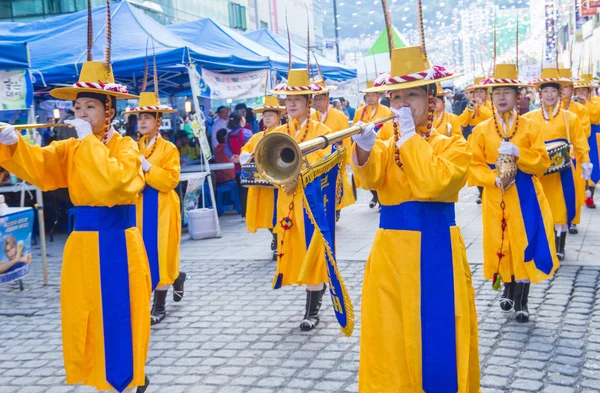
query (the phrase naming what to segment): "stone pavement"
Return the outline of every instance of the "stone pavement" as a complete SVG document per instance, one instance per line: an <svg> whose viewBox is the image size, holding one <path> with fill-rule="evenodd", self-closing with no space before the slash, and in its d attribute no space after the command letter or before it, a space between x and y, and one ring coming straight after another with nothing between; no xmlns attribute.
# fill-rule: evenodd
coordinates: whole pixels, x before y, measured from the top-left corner
<svg viewBox="0 0 600 393"><path fill-rule="evenodd" d="M270 261L270 233L246 234L243 222L236 216L222 216L223 238L198 241L184 240L182 244L182 269L189 273L185 298L179 303L167 302L168 319L153 328L147 370L152 383L147 393L247 392L252 393L357 392L357 382L361 286L364 266L378 222L378 213L365 205L370 195L360 194L359 204L344 210L338 226L338 249L339 265L354 303L356 327L353 337L342 337L336 324L329 300L325 298L321 323L315 331L304 334L297 329L304 310L305 290L298 288L270 289L275 263ZM584 210L580 234L568 238L567 259L553 279L532 287L530 298L531 323L515 323L512 314L501 314L498 305L499 294L482 278L481 213L475 202L475 190L465 189L456 208L458 223L462 228L472 269L479 319L482 393L512 392L575 393L600 393L600 255L600 211ZM32 275L24 280L25 290L19 293L17 285L0 286L0 393L91 393L91 388L65 385L61 347L59 294L62 239L50 244L50 285L42 287L39 263L33 265Z"/></svg>

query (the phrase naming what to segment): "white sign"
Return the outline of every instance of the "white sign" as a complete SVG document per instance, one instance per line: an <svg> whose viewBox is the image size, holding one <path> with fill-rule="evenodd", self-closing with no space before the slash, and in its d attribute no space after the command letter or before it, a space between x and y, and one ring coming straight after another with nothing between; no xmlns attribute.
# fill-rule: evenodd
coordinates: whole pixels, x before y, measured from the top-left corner
<svg viewBox="0 0 600 393"><path fill-rule="evenodd" d="M210 99L241 99L258 97L265 95L265 88L268 76L268 69L244 73L232 74L222 74L202 69L202 78L210 88Z"/></svg>
<svg viewBox="0 0 600 393"><path fill-rule="evenodd" d="M27 92L26 71L22 70L15 71L0 71L0 110L26 109L27 107L26 100L27 102Z"/></svg>

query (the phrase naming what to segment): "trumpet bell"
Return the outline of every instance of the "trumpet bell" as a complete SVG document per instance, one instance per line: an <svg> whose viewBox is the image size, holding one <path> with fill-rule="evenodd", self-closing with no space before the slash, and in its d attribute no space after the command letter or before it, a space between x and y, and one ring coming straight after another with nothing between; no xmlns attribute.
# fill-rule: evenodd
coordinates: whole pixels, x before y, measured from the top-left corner
<svg viewBox="0 0 600 393"><path fill-rule="evenodd" d="M255 149L255 162L258 170L265 180L273 184L280 185L296 181L301 171L303 162L303 154L297 142L290 135L280 132L274 132L266 135L259 141Z"/></svg>

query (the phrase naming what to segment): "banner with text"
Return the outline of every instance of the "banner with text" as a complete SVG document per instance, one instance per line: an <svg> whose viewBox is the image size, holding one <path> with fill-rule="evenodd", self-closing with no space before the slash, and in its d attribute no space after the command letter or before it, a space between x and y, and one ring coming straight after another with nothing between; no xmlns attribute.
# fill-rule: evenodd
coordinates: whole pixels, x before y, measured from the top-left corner
<svg viewBox="0 0 600 393"><path fill-rule="evenodd" d="M218 73L202 69L202 79L210 89L210 99L241 99L258 97L265 95L266 84L268 80L268 69L244 73L230 74L226 74Z"/></svg>
<svg viewBox="0 0 600 393"><path fill-rule="evenodd" d="M14 70L8 71L0 70L0 110L14 110L27 109L31 106L33 99L33 87L29 76L29 72L25 70Z"/></svg>

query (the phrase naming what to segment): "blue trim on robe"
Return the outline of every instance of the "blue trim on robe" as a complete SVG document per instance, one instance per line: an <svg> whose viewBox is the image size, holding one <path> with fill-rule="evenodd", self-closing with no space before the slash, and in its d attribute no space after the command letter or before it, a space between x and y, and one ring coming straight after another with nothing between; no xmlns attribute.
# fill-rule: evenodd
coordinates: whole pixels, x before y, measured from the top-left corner
<svg viewBox="0 0 600 393"><path fill-rule="evenodd" d="M150 186L146 185L143 192L142 217L142 234L149 263L153 292L160 281L159 256L158 233L159 195L159 191Z"/></svg>
<svg viewBox="0 0 600 393"><path fill-rule="evenodd" d="M76 206L75 231L99 232L99 252L102 310L102 318L104 334L104 350L106 381L117 391L122 392L133 381L133 344L131 318L129 277L127 247L125 229L135 227L136 205L121 205L113 207L100 207Z"/></svg>
<svg viewBox="0 0 600 393"><path fill-rule="evenodd" d="M567 212L567 224L570 226L572 222L576 215L576 200L574 176L574 172L573 168L576 168L576 162L574 158L572 158L573 166L559 172L560 176L564 200ZM555 142L561 142L570 143L567 139L558 138L560 139L557 139L545 141L545 144ZM554 175L552 174L547 176Z"/></svg>
<svg viewBox="0 0 600 393"><path fill-rule="evenodd" d="M533 175L518 170L515 180L515 185L518 195L521 215L525 227L527 240L527 246L524 252L523 261L526 262L533 261L537 269L546 274L550 274L554 265L553 258L548 240L541 210L533 181ZM495 164L487 164L491 169L495 169Z"/></svg>
<svg viewBox="0 0 600 393"><path fill-rule="evenodd" d="M589 154L590 158L590 161L593 165L591 180L596 184L600 179L600 159L598 149L597 138L597 134L600 133L600 124L591 124L591 133L588 139L590 150Z"/></svg>
<svg viewBox="0 0 600 393"><path fill-rule="evenodd" d="M421 231L421 264L420 268L421 284L421 329L422 361L422 388L425 393L446 393L458 391L458 381L455 314L452 245L450 227L455 226L454 203L410 201L391 206L381 205L380 228L390 230ZM401 263L401 256L397 263Z"/></svg>
<svg viewBox="0 0 600 393"><path fill-rule="evenodd" d="M277 224L277 208L278 194L278 190L276 187L274 190L274 201L273 212L273 216L272 220L273 228L275 228Z"/></svg>

